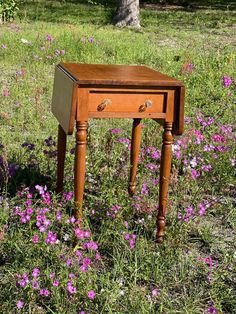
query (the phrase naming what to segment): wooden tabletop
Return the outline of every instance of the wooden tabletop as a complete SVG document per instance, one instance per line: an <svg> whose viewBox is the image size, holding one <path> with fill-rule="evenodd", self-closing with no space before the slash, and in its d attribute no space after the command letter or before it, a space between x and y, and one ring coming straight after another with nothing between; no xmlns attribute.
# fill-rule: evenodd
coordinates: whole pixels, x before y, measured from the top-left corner
<svg viewBox="0 0 236 314"><path fill-rule="evenodd" d="M89 64L67 63L61 63L57 66L71 77L80 85L103 85L136 86L183 86L182 82L178 80L158 72L145 66L114 65L102 64Z"/></svg>

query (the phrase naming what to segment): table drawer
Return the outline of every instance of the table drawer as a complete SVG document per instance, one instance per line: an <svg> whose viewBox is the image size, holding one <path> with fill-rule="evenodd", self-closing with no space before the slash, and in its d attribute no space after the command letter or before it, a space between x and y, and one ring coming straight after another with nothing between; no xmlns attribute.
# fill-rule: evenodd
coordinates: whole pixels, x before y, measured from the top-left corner
<svg viewBox="0 0 236 314"><path fill-rule="evenodd" d="M114 112L119 113L119 112L128 113L166 113L167 93L163 92L115 92L105 92L107 91L99 92L90 92L89 97L89 112L106 113L110 113Z"/></svg>

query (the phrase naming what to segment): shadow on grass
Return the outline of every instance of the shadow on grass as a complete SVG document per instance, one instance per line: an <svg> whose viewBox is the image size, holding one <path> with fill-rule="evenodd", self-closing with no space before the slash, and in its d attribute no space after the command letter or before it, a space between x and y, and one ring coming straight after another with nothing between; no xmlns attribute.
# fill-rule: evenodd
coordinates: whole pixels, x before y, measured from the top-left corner
<svg viewBox="0 0 236 314"><path fill-rule="evenodd" d="M29 166L17 165L14 160L10 160L9 164L12 169L12 175L7 177L1 173L0 180L0 188L7 193L8 197L14 197L18 191L25 187L33 188L37 185L45 186L46 185L49 190L54 187L54 181L52 177L48 175L42 174L38 165L33 166Z"/></svg>
<svg viewBox="0 0 236 314"><path fill-rule="evenodd" d="M140 3L141 9L141 22L145 29L154 26L164 24L171 27L174 25L182 28L197 27L217 28L221 24L229 25L234 24L235 18L233 10L236 10L236 0L227 1L219 0L203 0L195 1L189 0L181 1L173 0L165 1L160 4L158 0L152 0ZM22 20L36 21L40 21L52 23L61 23L86 25L85 24L101 26L107 25L111 25L112 17L115 11L115 5L114 0L108 0L107 4L102 4L107 0L92 1L88 0L52 1L38 0L34 1L26 0L21 7L19 15ZM99 5L89 4L91 3L96 3ZM226 16L224 12L228 12Z"/></svg>
<svg viewBox="0 0 236 314"><path fill-rule="evenodd" d="M25 18L34 21L41 21L57 23L84 24L89 23L97 25L105 25L110 23L114 10L113 6L92 5L85 1L70 1L66 2L62 1L45 1L39 0L37 1L24 1L24 4L21 6L19 15L21 19Z"/></svg>
<svg viewBox="0 0 236 314"><path fill-rule="evenodd" d="M177 11L175 10L193 11L210 9L217 10L236 10L236 0L198 0L161 0L163 1L157 0L145 0L141 2L141 4L144 8L156 10L164 10Z"/></svg>

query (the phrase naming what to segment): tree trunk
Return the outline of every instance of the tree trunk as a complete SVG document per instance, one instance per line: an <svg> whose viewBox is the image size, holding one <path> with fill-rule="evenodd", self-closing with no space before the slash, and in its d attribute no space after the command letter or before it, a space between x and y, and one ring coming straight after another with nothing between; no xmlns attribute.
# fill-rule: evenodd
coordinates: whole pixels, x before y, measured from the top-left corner
<svg viewBox="0 0 236 314"><path fill-rule="evenodd" d="M118 7L115 15L113 18L113 24L119 27L130 26L137 28L140 28L139 13L139 0L118 0Z"/></svg>

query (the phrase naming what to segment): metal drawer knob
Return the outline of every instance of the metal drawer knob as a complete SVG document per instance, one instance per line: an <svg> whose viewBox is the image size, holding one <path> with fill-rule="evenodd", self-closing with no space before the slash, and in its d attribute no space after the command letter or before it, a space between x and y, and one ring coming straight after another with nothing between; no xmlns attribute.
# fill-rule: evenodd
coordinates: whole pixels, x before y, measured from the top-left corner
<svg viewBox="0 0 236 314"><path fill-rule="evenodd" d="M139 112L144 112L147 108L151 107L153 103L152 100L146 100L144 104L142 104L139 108Z"/></svg>
<svg viewBox="0 0 236 314"><path fill-rule="evenodd" d="M102 111L106 108L107 105L111 105L112 104L112 100L110 99L105 99L98 105L97 110L97 111L101 112Z"/></svg>

